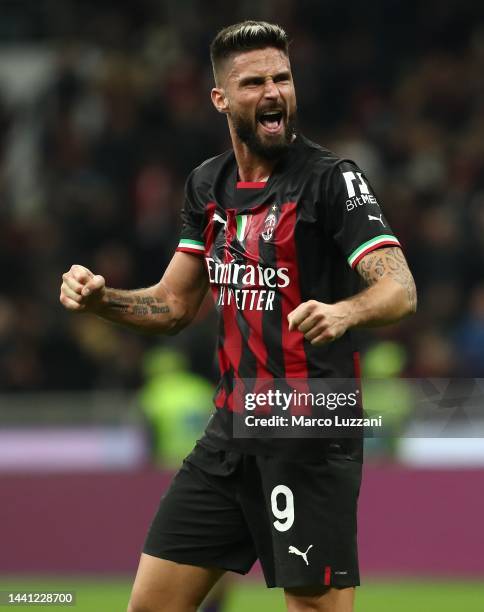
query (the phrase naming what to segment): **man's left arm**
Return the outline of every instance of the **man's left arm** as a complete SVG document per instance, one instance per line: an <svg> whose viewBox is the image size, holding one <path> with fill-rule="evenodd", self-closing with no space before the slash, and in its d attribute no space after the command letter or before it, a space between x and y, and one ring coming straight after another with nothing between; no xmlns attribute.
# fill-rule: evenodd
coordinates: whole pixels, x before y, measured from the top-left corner
<svg viewBox="0 0 484 612"><path fill-rule="evenodd" d="M393 323L416 311L417 300L415 283L402 251L399 247L379 248L364 256L355 267L367 286L363 291L345 300L332 304L327 304L313 300L302 303L288 315L289 330L299 330L312 345L320 345L331 342L344 334L348 329L358 327L374 327Z"/></svg>

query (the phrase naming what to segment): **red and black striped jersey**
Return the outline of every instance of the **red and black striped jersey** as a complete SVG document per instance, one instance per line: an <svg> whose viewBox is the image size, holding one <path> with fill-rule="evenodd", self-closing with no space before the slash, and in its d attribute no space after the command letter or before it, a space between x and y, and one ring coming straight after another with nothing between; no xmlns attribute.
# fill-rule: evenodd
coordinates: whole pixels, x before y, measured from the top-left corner
<svg viewBox="0 0 484 612"><path fill-rule="evenodd" d="M223 447L243 448L248 451L284 452L284 439L272 444L232 439L232 416L244 409L237 404L234 388L237 379L351 378L358 376L356 360L357 354L350 331L334 342L320 347L312 346L299 331L288 331L287 315L301 303L311 299L331 304L353 295L360 286L355 267L363 256L373 250L388 245L399 245L364 174L353 161L338 158L335 154L298 135L286 154L278 163L266 182L246 183L238 181L237 164L232 150L203 163L190 174L186 184L186 196L182 216L183 225L178 250L203 257L210 285L219 314L218 354L221 378L215 398L216 410L205 433L210 442Z"/></svg>

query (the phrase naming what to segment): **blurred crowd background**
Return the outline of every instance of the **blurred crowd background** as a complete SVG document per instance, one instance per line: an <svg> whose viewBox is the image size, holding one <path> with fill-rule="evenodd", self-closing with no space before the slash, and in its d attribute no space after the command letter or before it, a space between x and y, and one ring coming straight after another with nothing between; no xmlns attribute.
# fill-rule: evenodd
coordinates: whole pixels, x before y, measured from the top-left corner
<svg viewBox="0 0 484 612"><path fill-rule="evenodd" d="M194 326L173 340L138 336L92 318L67 314L58 302L61 274L78 262L105 276L110 287L135 288L157 283L177 243L185 177L194 166L230 147L225 119L215 113L208 96L212 83L208 45L220 27L247 18L274 20L286 28L291 38L292 65L297 88L300 126L305 135L340 154L354 159L366 171L403 246L419 287L419 314L400 325L372 333L365 343L394 342L403 356L400 372L412 377L483 376L484 368L484 28L482 3L463 0L353 2L296 0L221 2L140 0L136 2L2 1L0 27L0 267L3 275L0 296L0 387L8 391L136 389L142 384L145 351L161 345L175 346L187 357L192 371L215 382L214 313L208 301Z"/></svg>
<svg viewBox="0 0 484 612"><path fill-rule="evenodd" d="M67 313L58 301L62 273L78 262L105 276L109 286L132 289L157 283L177 244L185 178L194 166L230 147L225 118L216 113L210 102L212 79L208 47L219 28L246 18L279 22L290 34L301 131L309 138L358 163L367 174L403 247L418 285L419 313L400 324L367 332L361 338L364 375L391 379L364 381L365 407L384 414L389 436L366 439L365 483L360 502L360 555L363 574L419 577L448 576L428 597L385 582L376 602L363 604L360 610L407 610L424 600L428 612L460 608L474 612L481 601L484 570L483 493L484 462L482 392L477 389L472 411L461 409L479 383L461 384L466 377L484 378L484 5L476 0L237 0L138 0L131 2L99 0L0 0L0 451L1 525L0 588L13 588L4 575L130 575L125 583L106 586L106 598L119 591L117 604L101 597L98 581L79 590L79 610L124 610L141 544L170 473L151 468L153 463L169 470L178 466L207 422L217 372L214 352L216 315L208 297L194 324L174 338L144 337L92 317ZM422 391L435 399L436 428L415 402L406 378L423 378ZM226 610L271 610L279 607L254 600ZM480 586L465 592L455 580L477 578ZM452 378L446 389L429 380ZM443 587L456 587L454 601Z"/></svg>

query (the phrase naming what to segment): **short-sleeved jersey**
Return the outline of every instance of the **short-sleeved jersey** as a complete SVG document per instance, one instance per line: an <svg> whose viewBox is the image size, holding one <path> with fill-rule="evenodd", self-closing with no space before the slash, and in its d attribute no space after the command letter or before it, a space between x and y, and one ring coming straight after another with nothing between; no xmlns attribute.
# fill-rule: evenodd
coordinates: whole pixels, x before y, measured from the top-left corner
<svg viewBox="0 0 484 612"><path fill-rule="evenodd" d="M357 353L350 330L337 340L324 346L312 346L299 331L289 331L287 315L303 302L313 300L331 304L351 296L358 290L359 280L354 268L367 253L381 247L399 245L365 176L354 162L338 158L335 154L298 135L267 181L258 183L238 182L237 166L233 150L206 161L192 172L187 181L185 202L182 214L183 225L178 250L203 257L219 316L218 354L221 378L215 397L215 413L208 425L206 439L222 448L238 448L248 452L283 453L291 446L287 440L268 441L232 439L232 415L243 410L235 401L234 386L237 379L352 378L358 376ZM303 446L322 448L321 440Z"/></svg>

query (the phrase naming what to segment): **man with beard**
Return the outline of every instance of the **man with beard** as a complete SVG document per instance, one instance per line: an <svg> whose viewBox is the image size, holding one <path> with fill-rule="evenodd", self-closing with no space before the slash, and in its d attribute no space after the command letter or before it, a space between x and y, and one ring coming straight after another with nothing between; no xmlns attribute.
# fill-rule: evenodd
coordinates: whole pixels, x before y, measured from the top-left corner
<svg viewBox="0 0 484 612"><path fill-rule="evenodd" d="M360 438L316 439L237 436L246 408L237 389L260 385L249 381L298 380L298 389L324 378L353 379L358 377L358 358L351 333L352 327L386 325L416 311L415 285L400 248L362 171L354 164L307 140L296 128L296 98L289 60L287 35L279 26L263 22L243 22L221 30L210 45L215 81L211 96L216 110L227 116L233 149L207 161L193 171L187 180L181 237L178 249L159 283L147 289L125 291L106 288L104 278L76 264L63 277L60 302L69 310L94 313L117 323L155 333L175 334L193 319L209 285L220 313L218 348L221 378L215 398L215 409L204 435L184 462L160 504L148 534L130 600L129 611L187 612L196 610L213 585L228 570L245 574L259 557L268 586L283 587L289 611L351 612L359 575L356 545L356 509L361 477L362 446ZM368 286L358 293L358 274Z"/></svg>

